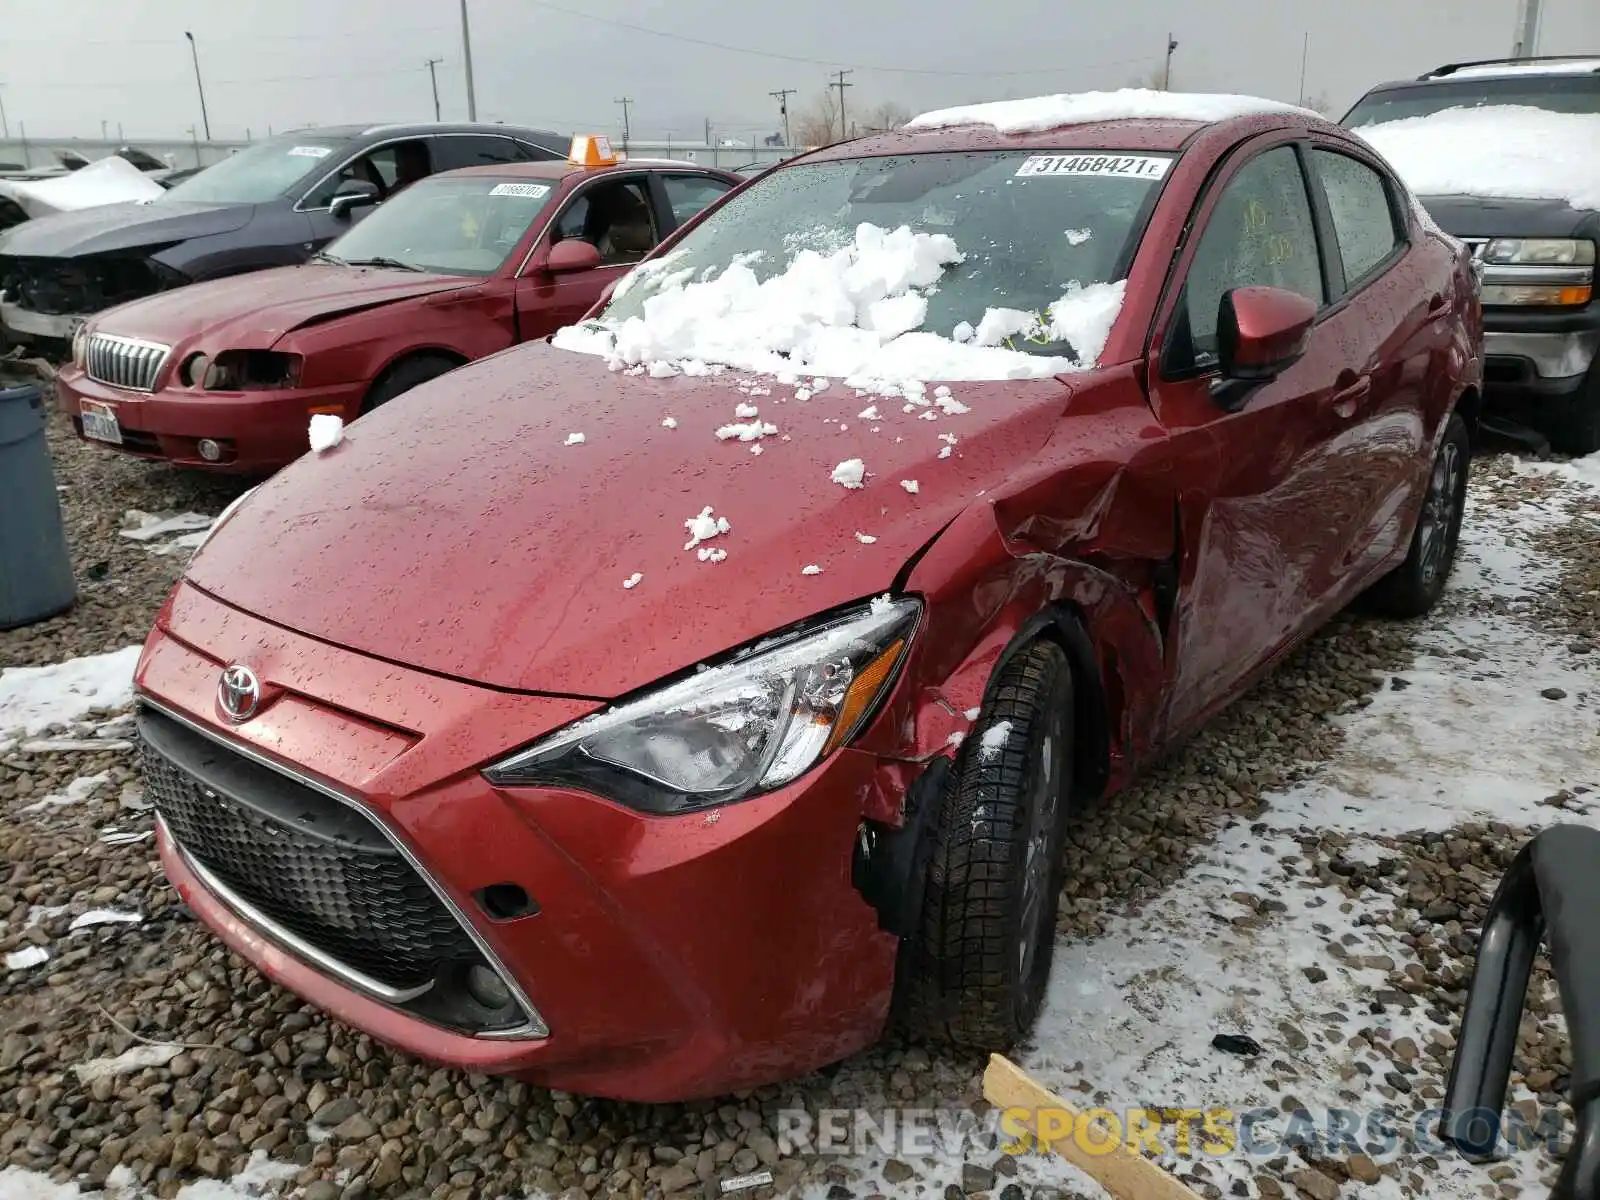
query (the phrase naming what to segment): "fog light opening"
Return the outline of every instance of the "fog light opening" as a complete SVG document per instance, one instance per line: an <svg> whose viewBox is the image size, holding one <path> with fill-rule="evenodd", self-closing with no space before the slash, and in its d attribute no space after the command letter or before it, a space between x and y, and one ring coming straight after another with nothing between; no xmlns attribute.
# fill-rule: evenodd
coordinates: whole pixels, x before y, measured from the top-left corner
<svg viewBox="0 0 1600 1200"><path fill-rule="evenodd" d="M204 438L198 441L197 449L201 457L207 461L212 462L220 461L223 455L223 448L216 440Z"/></svg>
<svg viewBox="0 0 1600 1200"><path fill-rule="evenodd" d="M539 904L520 886L513 883L498 883L481 889L474 894L479 905L490 918L497 921L512 920L539 913Z"/></svg>
<svg viewBox="0 0 1600 1200"><path fill-rule="evenodd" d="M494 971L484 965L472 965L467 974L466 987L474 999L488 1009L497 1010L507 1007L512 1003L513 998L509 988Z"/></svg>

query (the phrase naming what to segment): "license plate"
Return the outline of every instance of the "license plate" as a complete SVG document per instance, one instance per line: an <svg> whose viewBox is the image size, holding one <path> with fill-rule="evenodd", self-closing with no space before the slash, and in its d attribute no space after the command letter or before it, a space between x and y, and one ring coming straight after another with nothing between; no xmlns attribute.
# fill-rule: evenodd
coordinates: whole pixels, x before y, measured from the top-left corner
<svg viewBox="0 0 1600 1200"><path fill-rule="evenodd" d="M80 409L84 437L118 445L123 444L123 438L114 408L110 404L82 400Z"/></svg>

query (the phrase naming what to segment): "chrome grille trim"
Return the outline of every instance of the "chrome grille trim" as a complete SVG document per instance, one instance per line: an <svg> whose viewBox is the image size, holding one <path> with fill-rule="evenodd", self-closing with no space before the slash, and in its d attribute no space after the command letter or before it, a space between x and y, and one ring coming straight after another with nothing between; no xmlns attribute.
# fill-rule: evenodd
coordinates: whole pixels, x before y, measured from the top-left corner
<svg viewBox="0 0 1600 1200"><path fill-rule="evenodd" d="M97 332L89 335L85 345L85 371L91 380L122 389L146 392L153 391L156 380L171 351L169 346L144 340Z"/></svg>
<svg viewBox="0 0 1600 1200"><path fill-rule="evenodd" d="M135 702L149 707L224 748L274 771L299 784L319 792L359 813L381 833L433 891L471 940L526 1014L527 1022L514 1028L478 1031L470 1035L481 1040L541 1040L550 1037L549 1027L518 982L447 891L431 874L403 840L362 803L328 785L287 767L244 743L219 734L142 691L135 691ZM193 862L192 858L185 852L185 862Z"/></svg>

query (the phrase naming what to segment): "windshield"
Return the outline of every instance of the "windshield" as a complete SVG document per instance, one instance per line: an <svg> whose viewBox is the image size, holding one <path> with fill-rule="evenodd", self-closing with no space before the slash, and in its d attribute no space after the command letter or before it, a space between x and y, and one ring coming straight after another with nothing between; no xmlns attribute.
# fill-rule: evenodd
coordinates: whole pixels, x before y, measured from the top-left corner
<svg viewBox="0 0 1600 1200"><path fill-rule="evenodd" d="M346 145L345 141L295 135L288 135L252 146L202 170L170 188L161 199L170 200L246 204L264 203L283 196L308 175L321 172L333 164L327 160Z"/></svg>
<svg viewBox="0 0 1600 1200"><path fill-rule="evenodd" d="M376 208L358 224L326 248L325 254L345 261L384 259L427 271L463 275L489 275L503 265L556 192L553 183L477 176L444 177L418 181Z"/></svg>
<svg viewBox="0 0 1600 1200"><path fill-rule="evenodd" d="M1505 79L1470 78L1385 89L1362 98L1341 123L1349 128L1425 116L1451 108L1476 108L1490 106L1515 106L1539 108L1555 113L1578 114L1600 114L1600 75L1564 76L1551 74Z"/></svg>
<svg viewBox="0 0 1600 1200"><path fill-rule="evenodd" d="M687 276L704 280L738 262L764 281L785 272L803 250L827 256L851 245L861 225L951 237L964 258L948 267L928 293L920 329L952 338L962 326L978 326L990 310L1015 310L1019 316L1042 313L1068 293L1123 278L1171 156L1095 151L1044 154L1014 151L944 153L843 160L783 168L754 180L743 194L718 209L677 244L658 269L640 268L600 317L609 328L641 313L648 298L666 282ZM1056 355L1074 350L1060 339L1015 336L1004 344L1033 354Z"/></svg>

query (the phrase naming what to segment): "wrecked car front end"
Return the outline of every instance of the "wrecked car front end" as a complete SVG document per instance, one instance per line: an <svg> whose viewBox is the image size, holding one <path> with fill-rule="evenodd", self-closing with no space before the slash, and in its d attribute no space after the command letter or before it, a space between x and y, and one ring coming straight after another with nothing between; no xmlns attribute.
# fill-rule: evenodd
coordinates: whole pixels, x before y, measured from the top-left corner
<svg viewBox="0 0 1600 1200"><path fill-rule="evenodd" d="M69 342L79 324L89 316L115 305L190 283L189 277L155 257L164 246L64 257L0 256L0 324L8 335L29 340Z"/></svg>

